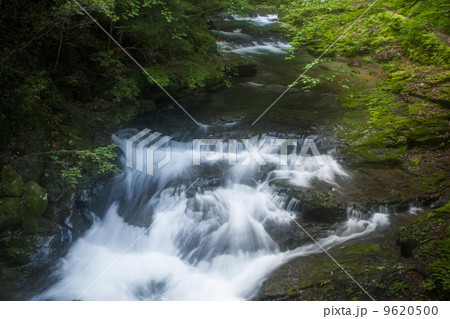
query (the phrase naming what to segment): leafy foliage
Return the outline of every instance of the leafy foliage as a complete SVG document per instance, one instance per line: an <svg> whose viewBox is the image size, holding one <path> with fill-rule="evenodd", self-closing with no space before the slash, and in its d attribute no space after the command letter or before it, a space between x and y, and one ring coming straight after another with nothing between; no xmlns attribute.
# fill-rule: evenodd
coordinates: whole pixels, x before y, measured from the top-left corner
<svg viewBox="0 0 450 319"><path fill-rule="evenodd" d="M92 175L120 172L120 169L115 165L114 161L118 155L115 151L116 146L112 144L105 146L96 148L91 150L80 150L70 151L62 150L51 155L52 160L59 164L61 168L61 176L67 181L69 185L75 186L81 178L85 177L85 174Z"/></svg>
<svg viewBox="0 0 450 319"><path fill-rule="evenodd" d="M100 66L104 68L117 67L122 67L125 65L118 59L113 57L114 53L114 51L109 50L111 51L102 51L98 52L92 57L91 58L92 61L97 62Z"/></svg>
<svg viewBox="0 0 450 319"><path fill-rule="evenodd" d="M121 102L125 100L136 101L136 98L139 94L139 89L135 80L131 78L128 79L121 76L116 76L114 85L110 92L113 97L113 102Z"/></svg>

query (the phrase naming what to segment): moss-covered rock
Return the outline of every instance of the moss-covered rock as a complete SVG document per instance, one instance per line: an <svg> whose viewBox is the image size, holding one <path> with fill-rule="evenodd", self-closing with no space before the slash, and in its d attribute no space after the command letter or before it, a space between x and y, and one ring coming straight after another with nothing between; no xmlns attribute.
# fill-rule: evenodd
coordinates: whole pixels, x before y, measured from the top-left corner
<svg viewBox="0 0 450 319"><path fill-rule="evenodd" d="M345 198L343 197L328 184L315 181L310 188L301 187L292 185L285 180L278 180L273 183L279 190L285 194L288 198L298 200L300 204L294 209L301 215L301 222L310 223L321 223L332 224L344 220L347 216L347 208L348 204Z"/></svg>
<svg viewBox="0 0 450 319"><path fill-rule="evenodd" d="M37 229L37 218L41 216L45 210L47 206L47 195L45 190L35 182L29 182L24 186L23 207L23 231L26 233L35 233Z"/></svg>
<svg viewBox="0 0 450 319"><path fill-rule="evenodd" d="M8 166L4 166L1 173L0 195L9 196L19 196L23 195L24 183L21 175L15 171L12 167Z"/></svg>
<svg viewBox="0 0 450 319"><path fill-rule="evenodd" d="M327 222L332 223L344 219L346 216L346 210L347 206L332 190L309 190L304 192L302 199L302 216L304 220L309 221Z"/></svg>
<svg viewBox="0 0 450 319"><path fill-rule="evenodd" d="M21 221L22 203L22 199L19 197L5 197L0 199L0 229L20 225Z"/></svg>

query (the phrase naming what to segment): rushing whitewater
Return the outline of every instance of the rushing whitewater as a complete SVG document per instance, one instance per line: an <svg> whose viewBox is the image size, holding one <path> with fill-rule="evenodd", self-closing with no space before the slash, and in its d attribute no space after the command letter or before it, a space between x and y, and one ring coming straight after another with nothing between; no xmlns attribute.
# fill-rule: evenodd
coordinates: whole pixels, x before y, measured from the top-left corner
<svg viewBox="0 0 450 319"><path fill-rule="evenodd" d="M329 155L323 155L325 165L318 165L313 157L305 158L304 165L296 166L291 161L283 167L277 162L276 149L270 143L259 151L268 160L273 159L264 170L254 164L246 166L229 166L225 159L210 160L197 167L192 166L192 150L190 142L171 141L172 160L152 177L129 167L113 181L111 188L104 200L109 206L103 218L96 217L94 223L84 236L75 242L66 257L61 260L56 275L59 281L35 299L81 300L231 300L251 298L267 275L277 267L294 257L322 252L318 245L310 242L293 250L281 251L277 242L269 233L269 228L278 227L281 231L293 223L296 213L288 198L282 195L270 182L282 178L293 185L308 187L311 181L318 180L335 185L335 177L346 177L345 170ZM376 213L365 220L356 214L349 213L349 220L339 225L327 238L317 239L319 244L326 249L349 239L365 235L388 223L387 215ZM128 131L114 139L123 148L125 140L136 132ZM238 146L238 163L248 156L247 150ZM202 177L187 191L197 177ZM294 148L291 155L297 155L298 151Z"/></svg>

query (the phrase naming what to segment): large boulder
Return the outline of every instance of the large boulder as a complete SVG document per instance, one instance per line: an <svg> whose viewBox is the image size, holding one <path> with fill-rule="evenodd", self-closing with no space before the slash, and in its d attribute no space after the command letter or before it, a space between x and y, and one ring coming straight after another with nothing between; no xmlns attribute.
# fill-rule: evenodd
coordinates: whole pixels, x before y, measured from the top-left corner
<svg viewBox="0 0 450 319"><path fill-rule="evenodd" d="M299 214L298 221L302 223L319 223L334 224L337 222L344 221L347 217L347 210L348 204L346 200L341 196L339 192L330 185L326 183L318 181L313 181L311 187L304 187L291 185L287 180L279 180L274 182L274 184L281 193L291 200L296 200L298 204L292 209Z"/></svg>
<svg viewBox="0 0 450 319"><path fill-rule="evenodd" d="M17 197L22 196L24 188L24 183L21 175L15 171L12 167L8 166L4 166L1 172L0 195L7 196L12 196Z"/></svg>

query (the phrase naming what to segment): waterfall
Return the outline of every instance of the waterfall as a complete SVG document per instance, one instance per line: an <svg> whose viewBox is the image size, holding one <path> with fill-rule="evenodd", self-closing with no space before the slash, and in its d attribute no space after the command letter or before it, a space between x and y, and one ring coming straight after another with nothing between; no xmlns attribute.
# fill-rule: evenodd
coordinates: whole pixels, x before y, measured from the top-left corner
<svg viewBox="0 0 450 319"><path fill-rule="evenodd" d="M277 229L282 232L293 224L299 202L282 195L270 181L282 179L295 186L308 187L313 180L336 185L336 177L347 177L346 172L330 154L323 154L324 164L319 166L312 157L306 157L301 166L294 165L294 158L299 156L299 149L295 146L290 150L287 165L280 165L276 147L270 143L260 148L260 153L267 163L263 168L253 162L246 166L228 166L228 157L214 158L198 166L192 166L192 142L171 141L172 160L152 176L128 167L113 179L110 186L100 200L109 208L104 212L96 212L98 216L89 230L73 244L66 256L60 260L55 275L57 282L34 299L73 300L81 296L81 300L237 300L251 298L270 272L292 258L321 252L322 248L310 241L294 249L283 251L270 229ZM350 239L366 235L389 222L386 214L375 213L367 215L349 214L348 219L339 225L324 238L318 238L317 242L326 249ZM244 160L249 154L241 142L236 146L238 163ZM127 131L114 137L115 142L122 147L132 131ZM199 177L198 181L187 191L188 187ZM225 143L224 150L228 150L231 146Z"/></svg>

